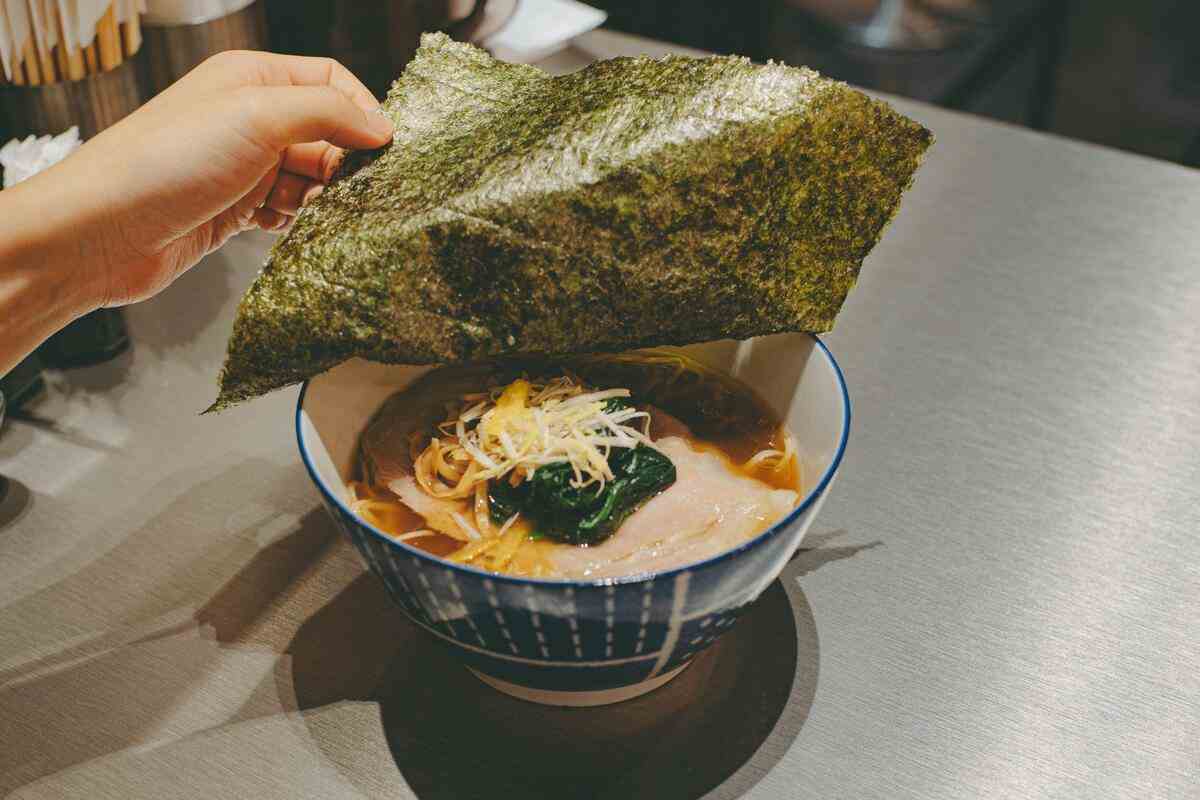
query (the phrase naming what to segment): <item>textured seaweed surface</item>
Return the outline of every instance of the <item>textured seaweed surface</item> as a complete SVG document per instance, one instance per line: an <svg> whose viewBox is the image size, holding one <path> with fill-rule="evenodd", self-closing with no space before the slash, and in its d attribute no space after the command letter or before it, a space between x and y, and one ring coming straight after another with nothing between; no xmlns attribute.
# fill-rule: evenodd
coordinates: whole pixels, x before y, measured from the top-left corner
<svg viewBox="0 0 1200 800"><path fill-rule="evenodd" d="M534 67L500 63L479 50L431 33L383 105L398 128L391 147L349 157L336 182L299 216L241 303L215 409L308 378L354 355L391 363L453 363L510 354L610 351L793 331L827 331L933 138L927 130L882 103L806 69L752 64L744 58L622 58L600 62L572 75L550 77Z"/></svg>

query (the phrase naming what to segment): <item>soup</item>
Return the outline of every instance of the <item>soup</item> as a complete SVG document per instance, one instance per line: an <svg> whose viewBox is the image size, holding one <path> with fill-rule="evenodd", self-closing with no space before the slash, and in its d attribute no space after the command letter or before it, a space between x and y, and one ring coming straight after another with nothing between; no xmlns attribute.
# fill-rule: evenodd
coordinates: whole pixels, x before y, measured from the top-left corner
<svg viewBox="0 0 1200 800"><path fill-rule="evenodd" d="M703 560L750 540L786 516L799 503L804 481L793 438L775 414L745 385L668 349L618 355L442 368L430 372L388 399L371 419L359 442L359 474L351 486L353 511L390 536L444 559L498 573L543 578L598 579L656 572Z"/></svg>

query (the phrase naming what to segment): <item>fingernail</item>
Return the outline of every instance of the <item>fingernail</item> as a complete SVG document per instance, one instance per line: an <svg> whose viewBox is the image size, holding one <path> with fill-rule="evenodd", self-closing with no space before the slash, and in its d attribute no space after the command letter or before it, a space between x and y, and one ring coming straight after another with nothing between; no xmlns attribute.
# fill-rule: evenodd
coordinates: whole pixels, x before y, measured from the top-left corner
<svg viewBox="0 0 1200 800"><path fill-rule="evenodd" d="M380 113L375 113L367 114L370 120L369 124L373 132L377 134L381 137L392 138L394 131L394 127L392 121L387 117Z"/></svg>

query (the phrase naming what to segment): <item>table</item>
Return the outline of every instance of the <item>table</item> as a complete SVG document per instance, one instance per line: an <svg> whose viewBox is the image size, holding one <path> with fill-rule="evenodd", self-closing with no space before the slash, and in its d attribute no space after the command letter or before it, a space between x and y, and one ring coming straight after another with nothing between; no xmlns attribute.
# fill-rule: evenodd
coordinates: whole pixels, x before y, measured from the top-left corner
<svg viewBox="0 0 1200 800"><path fill-rule="evenodd" d="M236 304L272 241L265 234L235 240L155 300L128 310L134 349L108 365L51 376L48 395L0 438L0 472L9 480L0 508L0 793L20 798L530 797L1177 798L1200 796L1200 537L1200 173L898 100L898 108L929 126L939 140L827 341L843 363L855 406L855 422L842 474L803 549L742 624L668 688L626 705L592 710L544 709L486 690L407 624L326 517L296 455L291 423L295 392L287 390L215 417L196 416L209 402ZM598 31L545 65L560 72L597 57L665 47Z"/></svg>

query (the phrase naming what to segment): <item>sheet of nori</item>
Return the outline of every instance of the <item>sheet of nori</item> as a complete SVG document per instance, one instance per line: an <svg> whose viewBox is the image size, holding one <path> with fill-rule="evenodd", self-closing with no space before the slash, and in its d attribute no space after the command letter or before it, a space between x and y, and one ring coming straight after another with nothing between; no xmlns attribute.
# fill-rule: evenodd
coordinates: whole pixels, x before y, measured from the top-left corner
<svg viewBox="0 0 1200 800"><path fill-rule="evenodd" d="M497 62L481 50L430 33L383 105L398 131L389 148L350 156L335 183L300 214L240 304L215 409L303 380L354 356L392 363L455 363L509 354L563 354L756 336L785 331L827 332L932 140L930 132L876 100L808 69L754 64L743 58L621 58L600 62L571 75L551 77L534 67Z"/></svg>

